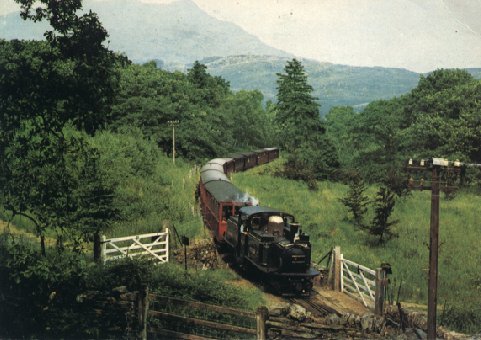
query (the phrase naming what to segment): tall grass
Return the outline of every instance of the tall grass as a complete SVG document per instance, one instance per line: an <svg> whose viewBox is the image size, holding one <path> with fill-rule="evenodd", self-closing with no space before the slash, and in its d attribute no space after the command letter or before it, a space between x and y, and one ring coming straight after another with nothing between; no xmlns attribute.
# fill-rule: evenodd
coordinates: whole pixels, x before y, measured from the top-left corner
<svg viewBox="0 0 481 340"><path fill-rule="evenodd" d="M310 234L313 247L313 261L317 261L334 246L338 245L346 258L373 268L379 267L381 263L386 262L392 265L392 281L402 282L402 300L425 304L427 299L428 253L430 214L430 192L415 192L397 202L392 217L400 221L393 229L399 236L382 245L377 245L376 240L363 231L355 228L351 222L347 209L339 200L347 194L348 186L330 182L319 182L319 189L311 192L303 182L287 180L270 176L268 169L276 164L261 167L247 172L235 174L233 180L237 186L260 199L261 204L277 208L293 214L303 226L305 232ZM440 209L439 293L438 300L440 306L447 304L444 322L464 331L481 331L481 259L480 237L481 233L481 197L467 192L459 192L454 201L441 200ZM377 188L371 186L367 191L372 199ZM373 211L369 211L365 222L370 222ZM464 315L462 321L458 320L460 315Z"/></svg>
<svg viewBox="0 0 481 340"><path fill-rule="evenodd" d="M175 227L179 234L185 235L189 237L194 237L200 234L202 230L202 220L200 216L198 207L195 201L194 194L198 180L198 171L182 161L177 161L175 166L171 163L158 165L156 173L160 174L165 182L155 181L156 176L150 179L143 179L141 185L142 189L138 191L139 200L135 209L134 218L128 218L115 223L107 232L107 237L114 237L132 235L144 233L163 231L165 227ZM132 185L127 183L128 186Z"/></svg>

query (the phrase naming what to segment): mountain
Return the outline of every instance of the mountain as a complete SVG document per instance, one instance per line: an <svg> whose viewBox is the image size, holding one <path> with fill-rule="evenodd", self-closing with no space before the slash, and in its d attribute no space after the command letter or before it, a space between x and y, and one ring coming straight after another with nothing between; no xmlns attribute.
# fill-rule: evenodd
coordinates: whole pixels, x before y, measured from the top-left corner
<svg viewBox="0 0 481 340"><path fill-rule="evenodd" d="M362 107L371 101L378 99L388 99L406 93L417 85L420 74L403 69L374 67L356 67L327 63L321 63L307 59L300 59L308 75L308 81L314 89L314 95L319 99L322 114L327 113L332 106L345 105ZM244 56L219 57L207 58L201 61L208 67L209 73L222 77L229 81L233 90L248 89L259 89L264 95L266 100L275 100L276 92L276 73L282 72L288 58L284 57L264 56Z"/></svg>
<svg viewBox="0 0 481 340"><path fill-rule="evenodd" d="M290 56L286 52L273 48L263 43L256 37L246 32L239 27L231 23L219 20L205 13L193 2L189 0L182 0L163 5L143 3L133 0L109 0L105 1L86 1L84 9L91 9L98 14L102 23L109 33L109 46L112 50L125 52L128 57L135 62L144 62L158 58L168 65L178 66L212 56L224 56L244 54L261 55ZM45 23L35 23L31 21L23 21L16 12L0 17L0 38L11 39L42 39L42 35L48 27Z"/></svg>

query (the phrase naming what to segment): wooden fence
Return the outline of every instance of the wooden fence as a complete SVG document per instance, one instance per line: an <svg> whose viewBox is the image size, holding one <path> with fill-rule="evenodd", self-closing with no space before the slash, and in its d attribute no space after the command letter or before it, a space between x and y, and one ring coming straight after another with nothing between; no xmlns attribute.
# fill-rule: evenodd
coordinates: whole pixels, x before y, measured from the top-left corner
<svg viewBox="0 0 481 340"><path fill-rule="evenodd" d="M203 303L195 301L188 301L181 299L149 294L149 304L147 334L149 339L189 339L193 340L216 339L254 339L263 340L271 338L331 338L335 335L342 338L363 336L359 329L353 326L333 324L329 325L321 323L300 323L286 317L270 316L267 307L261 307L255 312Z"/></svg>
<svg viewBox="0 0 481 340"><path fill-rule="evenodd" d="M388 282L386 278L386 272L383 268L378 268L374 270L346 259L344 257L340 250L340 247L335 247L332 252L332 258L330 271L331 285L332 289L343 292L361 301L365 307L372 307L377 315L384 315L385 294L386 288Z"/></svg>
<svg viewBox="0 0 481 340"><path fill-rule="evenodd" d="M206 338L234 338L239 339L246 338L250 339L255 338L265 339L265 334L260 331L265 328L265 319L261 318L262 311L260 310L256 313L239 309L213 305L195 301L188 301L181 299L150 294L149 299L148 324L147 331L149 338L205 339ZM264 327L258 327L258 324L264 320Z"/></svg>
<svg viewBox="0 0 481 340"><path fill-rule="evenodd" d="M102 262L110 261L127 257L131 258L140 256L153 259L156 263L163 263L168 262L169 256L169 230L167 227L163 233L153 233L138 235L116 238L107 239L102 234L101 241L101 255Z"/></svg>

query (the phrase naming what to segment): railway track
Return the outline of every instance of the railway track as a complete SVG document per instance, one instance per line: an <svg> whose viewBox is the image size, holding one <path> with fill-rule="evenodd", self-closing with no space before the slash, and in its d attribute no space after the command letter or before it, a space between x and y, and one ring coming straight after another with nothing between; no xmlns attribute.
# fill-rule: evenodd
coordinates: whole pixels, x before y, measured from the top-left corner
<svg viewBox="0 0 481 340"><path fill-rule="evenodd" d="M322 302L318 293L314 289L309 297L299 297L293 298L295 297L288 298L288 302L297 304L303 307L308 311L315 317L325 317L330 314L335 314L339 316L342 315L338 311Z"/></svg>

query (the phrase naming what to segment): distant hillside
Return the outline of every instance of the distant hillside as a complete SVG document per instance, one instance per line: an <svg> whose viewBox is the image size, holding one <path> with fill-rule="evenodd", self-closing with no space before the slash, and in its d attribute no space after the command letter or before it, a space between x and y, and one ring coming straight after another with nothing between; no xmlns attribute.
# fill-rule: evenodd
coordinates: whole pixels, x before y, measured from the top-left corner
<svg viewBox="0 0 481 340"><path fill-rule="evenodd" d="M321 113L326 114L332 106L343 105L362 106L375 99L386 99L406 93L416 86L420 75L404 69L386 68L353 67L349 66L318 62L306 59L300 59L308 74L309 83L313 86L315 95L321 104ZM282 72L288 58L268 56L235 56L222 58L208 58L201 61L206 64L210 73L216 75L221 76L229 81L234 90L247 89L258 89L264 94L266 99L275 101L276 91L276 73Z"/></svg>
<svg viewBox="0 0 481 340"><path fill-rule="evenodd" d="M86 1L84 9L90 8L99 15L100 20L109 33L109 46L112 50L125 52L128 57L135 62L143 62L155 59L161 60L165 64L170 67L182 68L184 64L212 56L225 56L245 54L264 55L289 56L289 54L264 44L256 37L246 32L239 27L231 23L219 20L205 13L196 4L189 0L182 0L167 4L151 4L143 3L133 0L108 0L106 1ZM5 16L0 16L0 38L11 39L43 39L42 35L48 26L44 23L35 23L21 20L18 13L12 13Z"/></svg>
<svg viewBox="0 0 481 340"><path fill-rule="evenodd" d="M228 22L219 20L205 13L192 0L181 0L167 4L147 4L132 0L116 0L94 1L85 1L84 9L90 8L99 15L101 21L109 33L109 46L111 50L123 52L132 60L139 63L154 60L164 69L185 71L196 59L207 65L210 73L221 76L230 82L234 90L249 89L259 89L264 95L266 99L275 101L276 91L276 73L281 72L286 62L292 55L264 44L256 37L246 32L240 27ZM319 62L306 59L301 60L309 75L309 80L321 104L321 111L324 115L332 106L349 105L359 108L376 99L386 99L406 93L416 86L420 74L403 69L374 67L355 67ZM0 16L0 38L11 39L43 39L43 34L47 29L46 23L21 20L17 12L4 16ZM468 69L476 77L481 78L481 69Z"/></svg>

